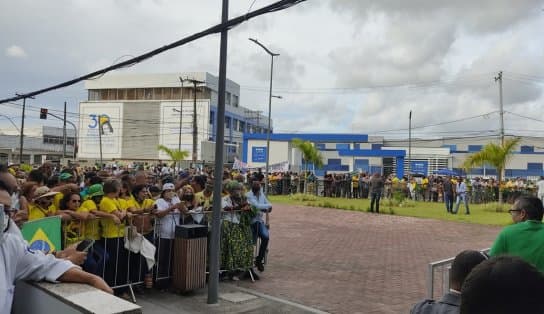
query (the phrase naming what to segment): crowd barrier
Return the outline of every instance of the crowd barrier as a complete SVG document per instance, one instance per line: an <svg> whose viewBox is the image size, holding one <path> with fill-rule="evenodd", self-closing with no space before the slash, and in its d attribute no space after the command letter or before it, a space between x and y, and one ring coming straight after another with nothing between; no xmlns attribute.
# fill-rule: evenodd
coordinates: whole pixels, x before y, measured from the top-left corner
<svg viewBox="0 0 544 314"><path fill-rule="evenodd" d="M433 299L436 297L440 297L449 291L449 274L451 267L451 265L455 257L451 257L449 258L429 263L427 273L427 281L426 288L427 286L426 299ZM480 252L485 253L489 253L489 248L480 250ZM438 292L436 287L442 287Z"/></svg>
<svg viewBox="0 0 544 314"><path fill-rule="evenodd" d="M84 270L95 274L101 277L114 289L127 289L133 301L136 301L133 286L144 285L148 288L152 283L158 288L167 288L173 276L174 238L164 237L161 233L161 220L150 214L137 214L117 225L117 234L123 234L123 237L94 239L94 244L89 249L87 259L83 265ZM99 221L105 218L94 218L90 220L74 220L63 223L63 248L88 238L92 235L100 234L100 230L94 230L94 228L101 228ZM147 263L140 253L135 253L125 248L125 241L130 240L133 235L141 235L155 247L155 263L152 269L147 268ZM260 241L253 243L251 229L246 227L247 234L243 234L248 240L247 246L248 252L251 251L251 263L243 267L232 268L222 267L220 273L235 271L247 271L253 267L253 262L258 253ZM204 211L206 224L211 221L211 211ZM235 215L241 211L222 211L222 215ZM152 229L146 233L146 221L151 221ZM208 246L211 233L211 222L208 227ZM224 239L224 233L221 231L221 244ZM267 263L267 253L262 263ZM227 254L236 254L231 249ZM249 272L252 281L254 281L253 274ZM267 214L266 221L267 228L269 226ZM173 216L171 221L175 221L175 215L169 214ZM207 264L205 273L209 273ZM139 224L135 225L136 220Z"/></svg>

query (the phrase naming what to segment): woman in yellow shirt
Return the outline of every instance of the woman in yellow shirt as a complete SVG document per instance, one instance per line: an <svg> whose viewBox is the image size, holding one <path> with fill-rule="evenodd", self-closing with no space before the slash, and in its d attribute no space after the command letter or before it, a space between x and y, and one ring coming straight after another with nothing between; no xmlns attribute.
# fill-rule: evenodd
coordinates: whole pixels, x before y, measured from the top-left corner
<svg viewBox="0 0 544 314"><path fill-rule="evenodd" d="M105 281L112 287L127 284L128 251L124 247L124 231L125 226L124 221L126 217L126 211L122 209L121 205L118 198L122 184L116 180L109 180L104 183L103 189L104 195L99 205L99 210L101 213L102 238L103 238L102 244L108 255L108 258L105 264L104 275ZM117 293L122 293L124 289L117 289Z"/></svg>
<svg viewBox="0 0 544 314"><path fill-rule="evenodd" d="M84 231L84 235L85 239L90 239L95 240L95 242L88 252L87 258L83 265L83 269L88 272L101 276L103 276L104 262L106 254L102 244L101 237L100 222L99 218L103 213L98 210L98 205L101 201L104 194L103 191L102 184L94 184L89 187L87 195L87 199L85 199L77 211L84 213L88 213L88 218L85 222Z"/></svg>
<svg viewBox="0 0 544 314"><path fill-rule="evenodd" d="M30 221L56 215L56 208L52 205L54 196L59 192L52 192L47 186L43 186L36 189L34 193L34 198L28 208L28 220ZM65 216L62 220L68 220L69 216Z"/></svg>

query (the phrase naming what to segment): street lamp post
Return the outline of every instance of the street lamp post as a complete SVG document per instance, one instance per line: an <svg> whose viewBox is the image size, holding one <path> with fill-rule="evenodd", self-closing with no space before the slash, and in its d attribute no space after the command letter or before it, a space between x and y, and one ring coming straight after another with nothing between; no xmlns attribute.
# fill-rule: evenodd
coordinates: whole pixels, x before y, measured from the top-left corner
<svg viewBox="0 0 544 314"><path fill-rule="evenodd" d="M269 170L270 148L270 144L271 122L271 103L272 99L273 71L274 57L281 55L272 52L258 41L258 40L250 38L248 39L263 48L271 57L270 80L269 97L268 116L267 139L267 146L266 163L265 186L265 194L268 194L268 182Z"/></svg>
<svg viewBox="0 0 544 314"><path fill-rule="evenodd" d="M411 165L411 128L412 114L412 110L410 110L409 115L409 145L408 160L408 164L409 174L411 177L412 172Z"/></svg>

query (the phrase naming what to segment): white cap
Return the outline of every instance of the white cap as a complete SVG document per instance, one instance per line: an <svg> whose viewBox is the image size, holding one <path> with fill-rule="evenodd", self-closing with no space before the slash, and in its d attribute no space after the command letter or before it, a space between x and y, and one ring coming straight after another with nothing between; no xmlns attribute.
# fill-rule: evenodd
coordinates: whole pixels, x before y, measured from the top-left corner
<svg viewBox="0 0 544 314"><path fill-rule="evenodd" d="M165 190L174 190L175 188L174 184L172 183L165 183L162 188L163 192Z"/></svg>

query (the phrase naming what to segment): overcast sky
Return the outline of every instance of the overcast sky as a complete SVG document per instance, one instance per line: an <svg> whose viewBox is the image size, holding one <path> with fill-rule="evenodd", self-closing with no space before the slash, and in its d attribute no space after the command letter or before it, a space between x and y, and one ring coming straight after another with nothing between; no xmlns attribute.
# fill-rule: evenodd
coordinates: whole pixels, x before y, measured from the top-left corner
<svg viewBox="0 0 544 314"><path fill-rule="evenodd" d="M499 88L494 78L502 70L506 133L544 136L544 2L533 0L464 0L450 1L428 0L309 0L297 6L251 20L229 31L227 77L241 85L241 106L267 111L270 58L261 48L247 40L255 37L273 51L281 54L275 61L273 93L284 99L273 99L273 116L276 132L316 132L359 133L392 137L407 137L409 110L413 111L414 137L443 137L497 134L499 126ZM220 21L221 1L157 0L153 1L133 0L102 1L60 0L52 1L0 0L0 98L35 90L70 79L161 46L200 31ZM205 71L218 75L219 35L213 35L173 50L120 72L149 73ZM64 101L68 101L69 112L77 112L77 104L87 97L82 83L26 101L30 106L27 123L34 127L43 123L37 111L40 106L60 110ZM230 17L246 14L254 0L231 0ZM0 105L0 112L20 123L20 105ZM0 128L14 128L5 118L0 117ZM253 10L275 1L256 0ZM61 126L59 122L47 120L47 124Z"/></svg>

